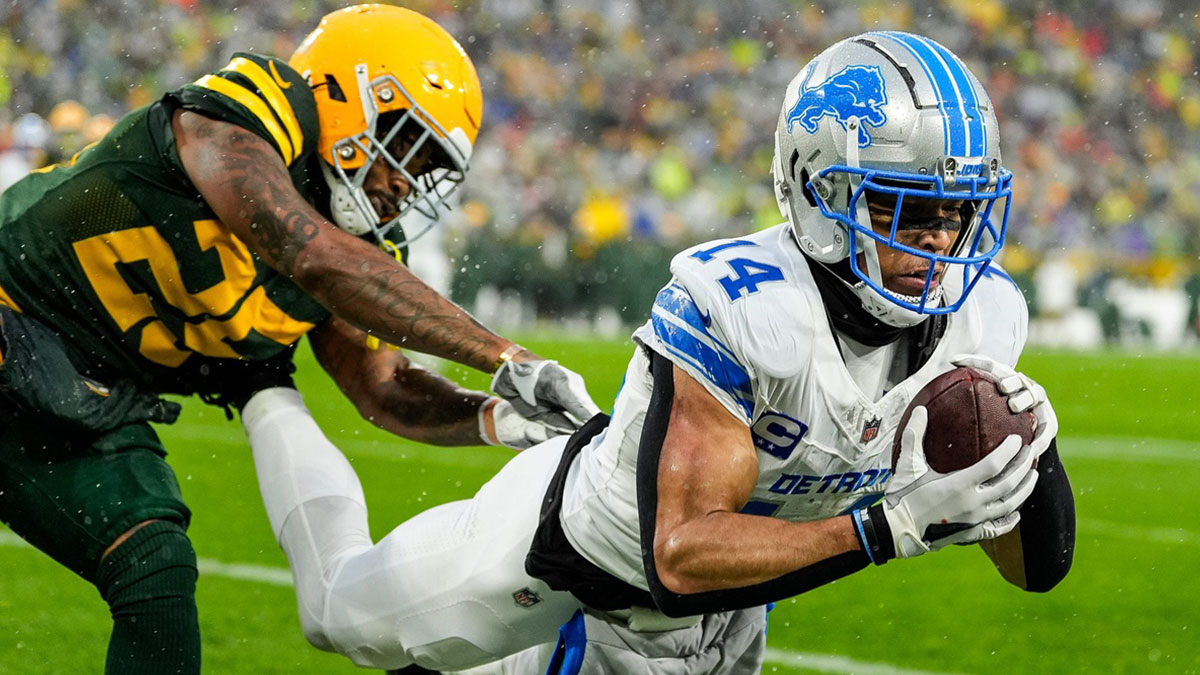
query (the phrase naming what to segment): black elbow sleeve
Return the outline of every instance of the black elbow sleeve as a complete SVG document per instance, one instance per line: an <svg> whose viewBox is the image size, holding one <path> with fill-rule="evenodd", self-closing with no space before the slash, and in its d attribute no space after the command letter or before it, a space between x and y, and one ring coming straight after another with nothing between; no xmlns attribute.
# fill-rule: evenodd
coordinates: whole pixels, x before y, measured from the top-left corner
<svg viewBox="0 0 1200 675"><path fill-rule="evenodd" d="M1047 592L1065 578L1072 564L1074 551L1076 526L1074 501L1070 484L1056 448L1056 440L1050 446L1038 462L1039 477L1033 493L1021 508L1020 533L1025 575L1025 590L1033 592Z"/></svg>

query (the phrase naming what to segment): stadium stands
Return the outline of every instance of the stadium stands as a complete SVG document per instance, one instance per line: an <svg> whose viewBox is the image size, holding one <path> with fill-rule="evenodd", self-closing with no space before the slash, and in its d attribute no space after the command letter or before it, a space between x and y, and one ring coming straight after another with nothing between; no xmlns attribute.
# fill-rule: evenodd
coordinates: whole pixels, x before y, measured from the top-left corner
<svg viewBox="0 0 1200 675"><path fill-rule="evenodd" d="M1183 293L1200 253L1200 80L1196 78L1200 12L1184 1L914 0L899 10L893 2L747 0L739 3L707 2L481 0L458 7L448 0L421 0L407 4L436 18L461 40L479 67L486 100L484 128L456 221L446 235L457 297L469 304L484 284L528 298L542 316L583 315L582 306L608 305L630 321L642 315L662 279L670 252L697 241L770 225L779 220L768 174L772 134L783 88L798 66L829 40L878 27L924 32L964 57L994 97L1004 128L1004 156L1017 178L1006 266L1036 300L1035 270L1045 261L1066 261L1079 279L1082 299L1108 296L1085 293L1114 275L1128 284ZM33 0L0 7L0 138L13 138L14 123L26 112L47 116L63 100L76 99L92 113L115 116L221 63L236 49L287 54L321 13L341 4L327 1ZM50 160L72 152L52 133L45 151ZM1117 339L1124 334L1119 326L1099 333ZM14 152L32 153L10 140Z"/></svg>

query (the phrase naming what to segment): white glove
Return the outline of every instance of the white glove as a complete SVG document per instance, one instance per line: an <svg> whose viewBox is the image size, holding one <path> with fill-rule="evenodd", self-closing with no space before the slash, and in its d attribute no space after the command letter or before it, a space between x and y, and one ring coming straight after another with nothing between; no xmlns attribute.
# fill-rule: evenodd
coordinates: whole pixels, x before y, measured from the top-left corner
<svg viewBox="0 0 1200 675"><path fill-rule="evenodd" d="M1030 446L1022 446L1019 435L1011 435L989 454L974 465L946 474L938 473L929 467L923 449L923 440L927 426L927 410L922 406L914 409L902 434L900 452L894 476L885 494L883 511L890 530L897 557L912 557L953 544L964 544L997 537L1011 530L1020 520L1018 509L1032 492L1038 476L1037 471L1031 467L1033 451Z"/></svg>
<svg viewBox="0 0 1200 675"><path fill-rule="evenodd" d="M1030 444L1034 451L1034 457L1039 458L1048 448L1058 431L1058 421L1044 388L1025 375L1016 371L1009 366L984 356L967 354L959 354L950 359L954 365L970 367L990 374L997 378L997 387L1007 398L1009 408L1014 414L1028 410L1032 411L1038 422L1034 432L1034 437Z"/></svg>
<svg viewBox="0 0 1200 675"><path fill-rule="evenodd" d="M497 397L490 397L480 406L479 413L480 438L489 445L501 445L519 450L523 450L564 432L540 422L530 420L518 414L511 404Z"/></svg>
<svg viewBox="0 0 1200 675"><path fill-rule="evenodd" d="M561 433L571 433L600 411L587 392L583 378L576 373L559 365L556 361L544 359L524 362L505 361L494 375L491 386L492 391L512 405L516 412L526 418L552 428Z"/></svg>

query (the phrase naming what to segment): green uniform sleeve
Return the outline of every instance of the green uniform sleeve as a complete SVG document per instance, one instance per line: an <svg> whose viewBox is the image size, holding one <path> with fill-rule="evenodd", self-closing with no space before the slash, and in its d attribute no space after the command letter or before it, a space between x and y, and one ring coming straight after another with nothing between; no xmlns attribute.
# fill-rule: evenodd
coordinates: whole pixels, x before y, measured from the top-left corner
<svg viewBox="0 0 1200 675"><path fill-rule="evenodd" d="M290 168L302 155L316 150L319 133L315 99L307 82L283 60L246 53L236 53L227 66L216 72L206 75L168 95L181 107L241 126L259 135L275 147Z"/></svg>

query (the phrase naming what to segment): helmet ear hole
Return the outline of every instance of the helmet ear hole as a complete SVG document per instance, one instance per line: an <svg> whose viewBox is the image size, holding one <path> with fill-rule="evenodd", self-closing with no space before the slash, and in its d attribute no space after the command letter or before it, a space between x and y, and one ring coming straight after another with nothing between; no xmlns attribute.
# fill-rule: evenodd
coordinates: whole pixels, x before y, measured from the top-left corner
<svg viewBox="0 0 1200 675"><path fill-rule="evenodd" d="M331 74L326 74L324 84L327 86L330 99L341 102L347 102L347 99L343 90L337 81L336 77Z"/></svg>
<svg viewBox="0 0 1200 675"><path fill-rule="evenodd" d="M802 193L811 208L817 208L817 202L809 187L810 177L806 168L802 168L800 174L799 180L797 182L801 189ZM798 152L793 155L798 158ZM794 174L794 161L793 163L793 176Z"/></svg>

